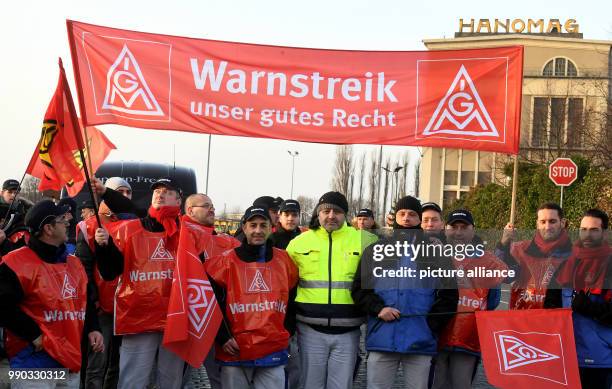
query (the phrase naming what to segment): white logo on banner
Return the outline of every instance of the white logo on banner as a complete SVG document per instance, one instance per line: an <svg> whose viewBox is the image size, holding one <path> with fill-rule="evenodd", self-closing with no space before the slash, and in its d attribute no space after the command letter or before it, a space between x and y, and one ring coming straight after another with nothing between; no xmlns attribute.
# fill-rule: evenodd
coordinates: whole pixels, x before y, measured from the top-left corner
<svg viewBox="0 0 612 389"><path fill-rule="evenodd" d="M488 113L465 67L462 65L455 78L443 99L439 103L434 113L423 132L423 135L431 135L440 133L460 135L468 135L492 137L497 137L499 134ZM483 131L474 131L465 128L475 120Z"/></svg>
<svg viewBox="0 0 612 389"><path fill-rule="evenodd" d="M150 258L150 260L174 260L174 258L170 252L165 248L163 239L160 239L155 249Z"/></svg>
<svg viewBox="0 0 612 389"><path fill-rule="evenodd" d="M202 337L205 331L205 324L207 324L208 318L214 305L214 293L209 281L198 279L187 279L188 307L188 317L190 324L189 333L198 338ZM210 301L207 297L207 291L210 295Z"/></svg>
<svg viewBox="0 0 612 389"><path fill-rule="evenodd" d="M270 289L266 283L265 284L264 278L262 274L258 268L248 289L248 292L270 292Z"/></svg>
<svg viewBox="0 0 612 389"><path fill-rule="evenodd" d="M107 73L107 83L105 95L102 108L133 114L153 116L163 116L164 114L153 94L152 94L142 73L138 63L125 43L119 55ZM144 108L137 109L132 107L136 102Z"/></svg>
<svg viewBox="0 0 612 389"><path fill-rule="evenodd" d="M68 275L69 274L65 274L64 277L61 293L63 299L76 299L77 297L77 292L76 287L72 284Z"/></svg>
<svg viewBox="0 0 612 389"><path fill-rule="evenodd" d="M503 366L504 371L507 371L517 367L561 358L559 356L542 350L526 343L520 339L514 336L497 334L497 339L502 354Z"/></svg>

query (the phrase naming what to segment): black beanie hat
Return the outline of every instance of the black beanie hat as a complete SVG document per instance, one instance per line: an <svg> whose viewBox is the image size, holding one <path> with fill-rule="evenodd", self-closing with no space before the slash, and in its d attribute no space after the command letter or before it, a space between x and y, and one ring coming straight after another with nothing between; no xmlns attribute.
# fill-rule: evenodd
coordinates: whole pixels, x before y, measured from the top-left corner
<svg viewBox="0 0 612 389"><path fill-rule="evenodd" d="M399 199L396 203L394 207L394 213L397 213L399 210L404 209L412 210L418 213L420 218L422 214L422 209L420 201L414 197L410 196L406 196Z"/></svg>
<svg viewBox="0 0 612 389"><path fill-rule="evenodd" d="M344 211L345 214L348 213L348 203L346 197L340 192L331 191L322 195L317 204L316 213L321 209L325 209L327 207L336 207Z"/></svg>

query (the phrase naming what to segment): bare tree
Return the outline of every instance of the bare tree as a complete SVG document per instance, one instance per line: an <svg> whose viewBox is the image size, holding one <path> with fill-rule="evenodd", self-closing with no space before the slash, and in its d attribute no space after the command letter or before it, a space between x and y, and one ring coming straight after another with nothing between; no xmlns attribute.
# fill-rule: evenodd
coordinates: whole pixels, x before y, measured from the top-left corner
<svg viewBox="0 0 612 389"><path fill-rule="evenodd" d="M333 190L340 192L348 197L350 181L351 176L354 174L354 169L353 150L352 145L342 145L336 147L336 158L334 170L334 175L332 185Z"/></svg>
<svg viewBox="0 0 612 389"><path fill-rule="evenodd" d="M308 197L301 195L296 198L299 203L301 208L300 223L302 225L308 225L310 219L315 207L317 203L317 198Z"/></svg>
<svg viewBox="0 0 612 389"><path fill-rule="evenodd" d="M401 161L399 166L403 167L398 174L400 174L397 192L399 198L406 196L407 178L409 171L408 169L410 160L410 153L407 151L403 153L401 159L397 162Z"/></svg>
<svg viewBox="0 0 612 389"><path fill-rule="evenodd" d="M368 182L369 190L369 208L376 211L378 207L377 201L378 193L380 189L378 181L380 173L380 167L378 164L378 156L379 152L373 151L371 154L370 162L369 183Z"/></svg>
<svg viewBox="0 0 612 389"><path fill-rule="evenodd" d="M21 184L21 189L19 194L19 198L20 197L29 201L35 203L45 198L45 195L41 192L38 191L38 187L40 183L40 179L26 174L26 176Z"/></svg>
<svg viewBox="0 0 612 389"><path fill-rule="evenodd" d="M361 157L358 168L359 173L360 177L359 178L359 185L357 201L357 210L363 208L365 196L364 195L364 184L366 172L366 153L364 152Z"/></svg>
<svg viewBox="0 0 612 389"><path fill-rule="evenodd" d="M385 215L387 210L387 199L389 192L389 173L385 172L384 186L383 195L383 201L381 211L381 215ZM385 165L387 169L390 169L391 163L391 158L389 155L386 159Z"/></svg>
<svg viewBox="0 0 612 389"><path fill-rule="evenodd" d="M414 179L414 191L415 197L419 198L419 194L420 176L422 158L422 154L420 154L419 158L416 159L414 163L414 170L415 174Z"/></svg>

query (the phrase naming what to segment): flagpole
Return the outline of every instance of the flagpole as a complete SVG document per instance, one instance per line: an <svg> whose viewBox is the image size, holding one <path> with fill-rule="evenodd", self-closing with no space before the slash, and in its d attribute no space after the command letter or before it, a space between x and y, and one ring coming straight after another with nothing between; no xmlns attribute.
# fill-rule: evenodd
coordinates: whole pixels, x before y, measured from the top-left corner
<svg viewBox="0 0 612 389"><path fill-rule="evenodd" d="M206 170L206 177L205 194L209 195L209 178L210 162L211 142L212 138L212 134L209 134L208 147L207 165Z"/></svg>
<svg viewBox="0 0 612 389"><path fill-rule="evenodd" d="M64 89L64 92L66 96L66 102L69 111L74 133L77 143L81 160L83 164L84 171L88 189L94 208L95 217L99 228L103 227L98 214L98 208L95 196L93 191L87 163L83 151L85 147L85 143L83 140L79 122L77 118L73 100L66 77L61 58L59 58L59 62L60 72Z"/></svg>
<svg viewBox="0 0 612 389"><path fill-rule="evenodd" d="M514 225L516 206L516 196L518 180L518 153L514 155L513 179L512 180L512 187L511 204L510 219L509 223Z"/></svg>

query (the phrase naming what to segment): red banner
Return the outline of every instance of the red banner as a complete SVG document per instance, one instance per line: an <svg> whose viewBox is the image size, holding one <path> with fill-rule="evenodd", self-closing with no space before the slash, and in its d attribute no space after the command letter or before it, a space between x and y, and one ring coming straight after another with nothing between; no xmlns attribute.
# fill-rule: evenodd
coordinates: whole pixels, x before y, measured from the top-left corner
<svg viewBox="0 0 612 389"><path fill-rule="evenodd" d="M513 389L519 388L558 389L580 389L580 382L573 330L571 310L567 309L546 310L542 309L527 310L495 311L476 311L476 317L484 367L488 381L495 387Z"/></svg>
<svg viewBox="0 0 612 389"><path fill-rule="evenodd" d="M460 148L512 153L518 153L519 139L523 54L522 46L467 50L398 52L325 50L235 43L179 37L123 30L68 21L68 30L82 116L86 125L115 124L135 127L337 144L382 144Z"/></svg>
<svg viewBox="0 0 612 389"><path fill-rule="evenodd" d="M25 172L40 179L38 191L53 190L61 190L62 186L66 185L69 196L73 197L80 192L85 182L85 178L79 149L84 146L83 136L79 128L74 128L71 116L68 88L63 67L60 64L60 75L54 95L45 114L41 137ZM85 156L91 160L93 174L115 147L96 127L90 127L87 132L87 143L91 154L89 158L85 150Z"/></svg>
<svg viewBox="0 0 612 389"><path fill-rule="evenodd" d="M164 333L163 343L165 347L173 352L195 368L200 367L213 344L220 324L222 320L222 315L217 303L214 293L196 249L196 243L201 244L212 240L212 235L203 231L197 224L186 222L184 217L181 222L180 235L176 264L168 309L167 323Z"/></svg>

